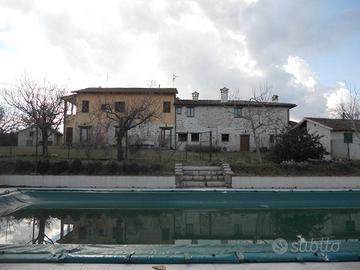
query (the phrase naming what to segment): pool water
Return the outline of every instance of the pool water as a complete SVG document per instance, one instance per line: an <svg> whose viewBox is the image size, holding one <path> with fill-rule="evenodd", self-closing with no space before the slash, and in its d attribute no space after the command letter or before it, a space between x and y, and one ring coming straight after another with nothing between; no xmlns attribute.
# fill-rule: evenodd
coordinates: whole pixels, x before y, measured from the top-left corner
<svg viewBox="0 0 360 270"><path fill-rule="evenodd" d="M135 244L168 244L166 245L216 243L224 245L241 241L246 241L254 243L282 238L289 241L319 239L341 240L360 239L360 209L297 209L266 210L250 209L229 209L225 210L213 209L77 209L43 209L39 210L25 209L10 214L0 218L0 244L108 244L113 245L124 244L128 245Z"/></svg>
<svg viewBox="0 0 360 270"><path fill-rule="evenodd" d="M137 263L223 263L293 261L360 261L360 191L294 191L194 190L81 190L55 189L18 189L0 194L0 262L26 262Z"/></svg>

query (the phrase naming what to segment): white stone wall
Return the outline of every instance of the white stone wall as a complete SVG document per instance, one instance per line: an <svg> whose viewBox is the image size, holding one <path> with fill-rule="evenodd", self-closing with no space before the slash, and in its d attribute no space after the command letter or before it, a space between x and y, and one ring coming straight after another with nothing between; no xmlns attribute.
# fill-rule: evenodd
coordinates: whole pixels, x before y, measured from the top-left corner
<svg viewBox="0 0 360 270"><path fill-rule="evenodd" d="M331 153L333 158L341 158L345 159L348 158L348 147L346 143L344 143L344 131L338 131L334 132L335 131L331 132L331 141L332 151ZM353 143L349 145L349 149L350 159L360 159L360 141L359 139L353 131Z"/></svg>
<svg viewBox="0 0 360 270"><path fill-rule="evenodd" d="M332 150L331 137L331 133L330 129L324 127L316 123L314 123L310 121L306 121L306 127L308 131L309 134L317 134L323 137L320 140L321 144L325 147L326 151L330 154L325 156L326 159L330 159L331 157Z"/></svg>
<svg viewBox="0 0 360 270"><path fill-rule="evenodd" d="M250 135L250 149L251 151L255 149L254 137L253 136L249 121L241 118L236 118L233 113L234 109L233 107L217 106L195 106L195 113L194 117L187 117L186 110L186 106L182 106L182 113L176 115L177 133L184 133L189 132L187 145L199 145L199 142L191 142L191 133L197 133L201 132L212 131L213 141L213 146L218 146L228 151L240 151L240 135ZM279 134L284 127L284 126L288 124L288 108L282 108L268 107L266 108L258 108L265 110L273 110L274 113L273 118L280 119L277 124L274 124L261 129L260 139L262 147L270 147L270 134ZM207 134L202 136L202 145L209 145L209 136ZM229 134L229 142L221 142L221 134ZM186 143L180 143L177 136L177 146L181 149L185 147ZM243 113L245 113L250 108L243 108Z"/></svg>
<svg viewBox="0 0 360 270"><path fill-rule="evenodd" d="M18 146L22 146L20 147L27 146L36 146L36 129L35 127L31 127L24 130L18 132L18 137L17 135L18 142ZM56 145L57 144L57 140L55 134L51 134L48 139L49 143L50 141L52 145ZM42 136L40 128L38 131L38 142L39 144L42 140ZM32 133L32 136L29 135Z"/></svg>

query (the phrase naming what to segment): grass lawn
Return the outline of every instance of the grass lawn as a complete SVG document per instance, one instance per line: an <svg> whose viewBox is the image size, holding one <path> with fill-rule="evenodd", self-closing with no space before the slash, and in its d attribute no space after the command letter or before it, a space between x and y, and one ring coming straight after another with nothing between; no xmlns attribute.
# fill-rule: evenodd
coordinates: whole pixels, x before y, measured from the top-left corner
<svg viewBox="0 0 360 270"><path fill-rule="evenodd" d="M173 174L174 166L175 162L181 162L186 165L216 165L222 162L228 162L233 170L237 175L258 176L325 176L329 175L354 176L360 176L360 161L341 162L305 163L282 165L273 163L269 158L267 153L264 153L264 160L261 164L257 161L255 152L221 152L213 153L210 161L208 153L201 153L178 151L163 149L159 150L151 149L144 149L133 152L129 151L127 162L146 165L161 164L161 175L169 175ZM49 158L54 161L80 159L84 161L107 161L116 160L116 148L112 147L104 149L97 149L90 151L86 151L86 149L73 148L69 150L60 146L49 146L50 157ZM34 147L0 147L0 158L3 160L15 159L28 160L36 160L36 151ZM41 148L39 147L39 153L41 153Z"/></svg>

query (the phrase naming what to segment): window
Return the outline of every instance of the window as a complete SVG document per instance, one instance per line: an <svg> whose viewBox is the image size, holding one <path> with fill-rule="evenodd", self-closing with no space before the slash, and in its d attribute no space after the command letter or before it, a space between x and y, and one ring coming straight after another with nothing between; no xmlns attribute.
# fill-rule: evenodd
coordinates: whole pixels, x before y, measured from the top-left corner
<svg viewBox="0 0 360 270"><path fill-rule="evenodd" d="M120 129L120 127L118 126L113 127L115 128L115 137L117 137L119 133Z"/></svg>
<svg viewBox="0 0 360 270"><path fill-rule="evenodd" d="M272 134L270 134L269 141L270 143L274 143L275 139L275 136Z"/></svg>
<svg viewBox="0 0 360 270"><path fill-rule="evenodd" d="M186 142L187 140L187 133L179 133L178 136L178 141L181 142Z"/></svg>
<svg viewBox="0 0 360 270"><path fill-rule="evenodd" d="M234 234L237 235L241 235L243 233L243 229L242 224L234 224Z"/></svg>
<svg viewBox="0 0 360 270"><path fill-rule="evenodd" d="M78 239L82 240L86 239L87 232L86 227L82 226L83 227L79 227L78 234Z"/></svg>
<svg viewBox="0 0 360 270"><path fill-rule="evenodd" d="M167 101L165 102L163 102L163 112L166 113L170 113L171 111L171 103Z"/></svg>
<svg viewBox="0 0 360 270"><path fill-rule="evenodd" d="M30 131L29 134L30 137L33 137L34 133L33 131Z"/></svg>
<svg viewBox="0 0 360 270"><path fill-rule="evenodd" d="M224 142L229 142L229 134L221 134L221 141Z"/></svg>
<svg viewBox="0 0 360 270"><path fill-rule="evenodd" d="M191 133L191 141L194 142L198 142L199 140L199 133Z"/></svg>
<svg viewBox="0 0 360 270"><path fill-rule="evenodd" d="M355 230L355 221L353 220L347 220L345 224L346 233L347 232L354 232Z"/></svg>
<svg viewBox="0 0 360 270"><path fill-rule="evenodd" d="M88 113L89 111L89 101L87 100L83 100L82 103L82 112L84 113Z"/></svg>
<svg viewBox="0 0 360 270"><path fill-rule="evenodd" d="M187 117L194 117L194 107L187 107Z"/></svg>
<svg viewBox="0 0 360 270"><path fill-rule="evenodd" d="M344 143L353 143L353 134L350 132L346 132L348 133L344 133Z"/></svg>
<svg viewBox="0 0 360 270"><path fill-rule="evenodd" d="M241 108L239 107L234 107L234 117L239 118L241 115Z"/></svg>
<svg viewBox="0 0 360 270"><path fill-rule="evenodd" d="M89 135L90 135L89 133L90 127L88 126L84 127L80 127L80 143L89 143L89 139L90 139Z"/></svg>
<svg viewBox="0 0 360 270"><path fill-rule="evenodd" d="M194 233L194 225L192 224L186 224L186 228L185 226L186 230L186 234L190 235Z"/></svg>
<svg viewBox="0 0 360 270"><path fill-rule="evenodd" d="M125 112L125 102L115 102L115 112Z"/></svg>
<svg viewBox="0 0 360 270"><path fill-rule="evenodd" d="M111 110L110 104L102 104L101 107L101 111L104 112L110 112Z"/></svg>
<svg viewBox="0 0 360 270"><path fill-rule="evenodd" d="M161 237L162 241L166 241L170 240L170 229L168 228L163 228L161 232Z"/></svg>
<svg viewBox="0 0 360 270"><path fill-rule="evenodd" d="M176 108L176 113L178 114L182 114L182 107L178 106Z"/></svg>

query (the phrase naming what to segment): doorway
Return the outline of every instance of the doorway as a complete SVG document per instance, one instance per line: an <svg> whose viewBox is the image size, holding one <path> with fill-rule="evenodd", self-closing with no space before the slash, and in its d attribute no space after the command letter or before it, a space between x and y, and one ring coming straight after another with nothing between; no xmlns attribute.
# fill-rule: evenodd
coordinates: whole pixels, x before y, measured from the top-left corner
<svg viewBox="0 0 360 270"><path fill-rule="evenodd" d="M240 151L249 151L249 143L250 135L240 135Z"/></svg>

